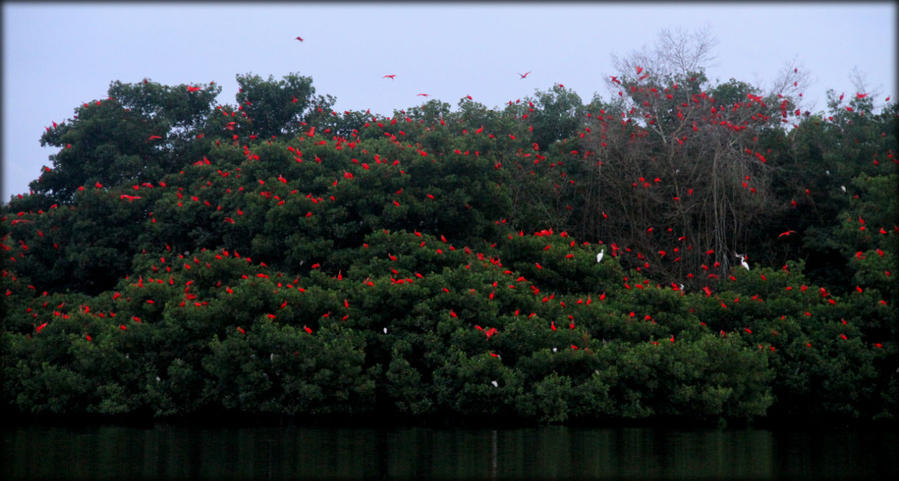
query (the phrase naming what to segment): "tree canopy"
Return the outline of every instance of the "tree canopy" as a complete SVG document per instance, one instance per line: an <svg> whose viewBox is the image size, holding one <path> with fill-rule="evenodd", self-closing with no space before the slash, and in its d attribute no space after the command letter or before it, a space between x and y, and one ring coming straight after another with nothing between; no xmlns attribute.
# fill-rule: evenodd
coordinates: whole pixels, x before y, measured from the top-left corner
<svg viewBox="0 0 899 481"><path fill-rule="evenodd" d="M236 412L292 415L391 413L421 417L451 414L554 422L677 418L714 420L827 415L856 420L895 419L897 412L897 238L896 104L875 109L869 96L832 97L827 112L803 112L789 93L768 92L736 79L714 85L688 56L658 66L633 62L607 83L617 93L585 103L562 84L493 110L463 97L455 109L437 99L384 116L361 111L332 112L333 97L315 95L311 77L239 75L236 105L214 105L221 87L112 82L108 98L81 105L73 118L46 131L40 142L59 149L25 194L1 206L3 407L19 413L90 413L165 416Z"/></svg>

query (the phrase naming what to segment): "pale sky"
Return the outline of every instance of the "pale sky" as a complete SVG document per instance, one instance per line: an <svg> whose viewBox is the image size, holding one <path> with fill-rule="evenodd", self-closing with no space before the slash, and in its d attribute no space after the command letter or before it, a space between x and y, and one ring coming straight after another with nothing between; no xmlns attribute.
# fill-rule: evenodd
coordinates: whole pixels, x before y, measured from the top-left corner
<svg viewBox="0 0 899 481"><path fill-rule="evenodd" d="M723 82L732 77L765 89L791 61L811 76L804 91L805 107L813 112L823 111L827 89L854 94L853 72L859 72L878 106L889 96L896 97L896 2L834 3L665 2L661 3L414 3L359 2L355 3L43 3L3 2L2 187L0 202L27 189L54 150L40 147L39 140L47 125L72 118L76 106L105 97L110 81L138 82L146 77L166 85L214 82L224 87L218 103L235 104L236 74L251 73L278 79L293 71L312 78L316 93L336 96L335 110L365 110L384 115L425 102L420 92L450 104L455 111L458 100L467 95L491 108L550 89L557 82L576 91L585 104L598 92L606 100L612 98L604 80L616 73L612 56L625 57L635 51L654 46L661 29L681 29L690 32L706 26L717 43L706 74ZM524 80L518 73L533 72ZM382 78L395 73L396 80Z"/></svg>

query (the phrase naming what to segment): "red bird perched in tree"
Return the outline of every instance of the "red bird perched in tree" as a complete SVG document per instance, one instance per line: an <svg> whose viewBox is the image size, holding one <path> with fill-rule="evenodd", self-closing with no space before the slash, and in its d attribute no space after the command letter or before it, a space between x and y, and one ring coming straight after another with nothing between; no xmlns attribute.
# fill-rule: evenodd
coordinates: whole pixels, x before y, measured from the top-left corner
<svg viewBox="0 0 899 481"><path fill-rule="evenodd" d="M302 42L305 40L302 37L298 36L294 38L299 41Z"/></svg>
<svg viewBox="0 0 899 481"><path fill-rule="evenodd" d="M187 91L189 92L193 92L201 90L200 87L187 86Z"/></svg>
<svg viewBox="0 0 899 481"><path fill-rule="evenodd" d="M162 139L162 137L157 135L152 135L148 138L148 142L150 140L155 140Z"/></svg>
<svg viewBox="0 0 899 481"><path fill-rule="evenodd" d="M523 74L521 74L519 73L521 79L524 79L532 72L530 71L527 72Z"/></svg>
<svg viewBox="0 0 899 481"><path fill-rule="evenodd" d="M384 75L383 78L389 78L393 80L394 80L396 75L394 74L387 74L389 75Z"/></svg>
<svg viewBox="0 0 899 481"><path fill-rule="evenodd" d="M796 232L794 230L790 230L779 234L778 238L779 237L782 237L791 235L792 234Z"/></svg>

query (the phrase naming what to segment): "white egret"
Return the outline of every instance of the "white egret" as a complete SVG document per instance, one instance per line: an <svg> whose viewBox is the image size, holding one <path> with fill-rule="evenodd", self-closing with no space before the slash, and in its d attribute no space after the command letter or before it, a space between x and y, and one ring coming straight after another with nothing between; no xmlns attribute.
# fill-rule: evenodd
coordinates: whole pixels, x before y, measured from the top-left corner
<svg viewBox="0 0 899 481"><path fill-rule="evenodd" d="M745 255L735 254L736 257L740 258L741 266L745 268L746 270L750 270L750 268L748 264L745 259Z"/></svg>
<svg viewBox="0 0 899 481"><path fill-rule="evenodd" d="M600 249L602 250L597 254L596 259L597 263L600 263L604 255L604 249Z"/></svg>
<svg viewBox="0 0 899 481"><path fill-rule="evenodd" d="M496 380L492 380L494 381L491 381L491 383L494 387L498 387L498 382Z"/></svg>

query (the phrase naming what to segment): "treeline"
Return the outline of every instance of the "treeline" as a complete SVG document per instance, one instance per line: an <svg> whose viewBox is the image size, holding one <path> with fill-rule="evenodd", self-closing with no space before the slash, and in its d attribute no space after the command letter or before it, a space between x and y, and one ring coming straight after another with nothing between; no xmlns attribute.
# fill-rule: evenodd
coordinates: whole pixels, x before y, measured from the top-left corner
<svg viewBox="0 0 899 481"><path fill-rule="evenodd" d="M199 413L486 415L554 422L653 418L750 419L771 416L834 416L844 419L895 419L899 394L895 303L897 299L896 103L876 109L870 95L831 96L827 113L802 112L785 92L765 92L735 79L715 86L700 72L655 72L642 68L612 78L619 98L586 102L561 84L493 110L464 97L455 108L436 100L382 117L361 111L333 112L334 98L315 94L311 79L293 73L280 80L238 74L237 105L214 105L221 87L112 82L108 97L79 106L73 118L47 128L40 142L59 149L26 195L16 195L2 208L3 404L11 412L188 415Z"/></svg>

